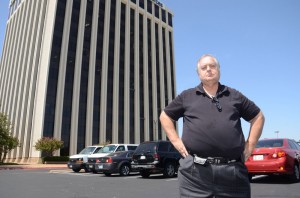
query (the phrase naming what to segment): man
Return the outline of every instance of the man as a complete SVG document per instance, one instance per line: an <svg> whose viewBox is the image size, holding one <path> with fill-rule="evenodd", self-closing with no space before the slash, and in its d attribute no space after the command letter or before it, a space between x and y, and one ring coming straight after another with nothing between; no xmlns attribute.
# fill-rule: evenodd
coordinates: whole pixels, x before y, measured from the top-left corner
<svg viewBox="0 0 300 198"><path fill-rule="evenodd" d="M199 59L197 66L197 70L201 83L196 87L184 91L169 104L160 115L160 121L169 139L183 157L180 161L180 167L178 173L180 195L185 198L206 197L237 197L239 198L250 197L250 183L248 177L248 172L244 163L251 154L262 132L264 121L264 116L260 109L252 101L236 90L219 83L220 75L220 66L218 61L214 56L206 54ZM174 126L174 121L176 121L183 116L183 129L182 140L178 135ZM243 134L240 117L250 123L250 130L246 142Z"/></svg>

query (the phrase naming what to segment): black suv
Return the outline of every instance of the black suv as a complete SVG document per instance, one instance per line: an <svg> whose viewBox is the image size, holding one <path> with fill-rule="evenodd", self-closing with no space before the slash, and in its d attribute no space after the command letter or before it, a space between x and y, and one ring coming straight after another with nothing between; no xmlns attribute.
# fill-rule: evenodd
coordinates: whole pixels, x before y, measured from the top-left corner
<svg viewBox="0 0 300 198"><path fill-rule="evenodd" d="M166 177L174 177L177 172L179 165L179 161L181 157L180 153L177 151L170 141L166 141L160 140L162 141L149 141L141 143L137 148L134 153L132 159L131 167L140 171L141 176L145 178L149 177L153 173L162 173Z"/></svg>

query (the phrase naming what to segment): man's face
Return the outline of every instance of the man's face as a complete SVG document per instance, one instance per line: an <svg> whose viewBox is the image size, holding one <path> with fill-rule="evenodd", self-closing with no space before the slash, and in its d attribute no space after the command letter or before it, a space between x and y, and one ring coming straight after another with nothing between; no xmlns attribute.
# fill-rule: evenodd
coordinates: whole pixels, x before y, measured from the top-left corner
<svg viewBox="0 0 300 198"><path fill-rule="evenodd" d="M214 59L211 57L208 56L203 58L198 62L198 73L200 80L204 83L218 83L220 78L220 71L218 66Z"/></svg>

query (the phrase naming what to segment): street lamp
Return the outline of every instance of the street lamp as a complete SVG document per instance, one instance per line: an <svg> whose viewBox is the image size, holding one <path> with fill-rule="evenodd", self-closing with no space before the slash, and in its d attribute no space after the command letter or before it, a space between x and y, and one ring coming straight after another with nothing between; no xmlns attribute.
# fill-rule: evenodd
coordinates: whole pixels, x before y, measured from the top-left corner
<svg viewBox="0 0 300 198"><path fill-rule="evenodd" d="M273 132L277 134L277 139L278 137L278 135L279 131L277 131Z"/></svg>

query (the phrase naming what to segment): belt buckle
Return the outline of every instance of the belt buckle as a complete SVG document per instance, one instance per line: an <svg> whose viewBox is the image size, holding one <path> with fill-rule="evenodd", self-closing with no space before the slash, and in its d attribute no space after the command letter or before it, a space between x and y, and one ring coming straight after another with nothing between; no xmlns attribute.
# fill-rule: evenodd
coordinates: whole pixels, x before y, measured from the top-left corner
<svg viewBox="0 0 300 198"><path fill-rule="evenodd" d="M197 155L194 155L194 163L201 164L199 165L204 165L206 163L207 159L198 157Z"/></svg>

